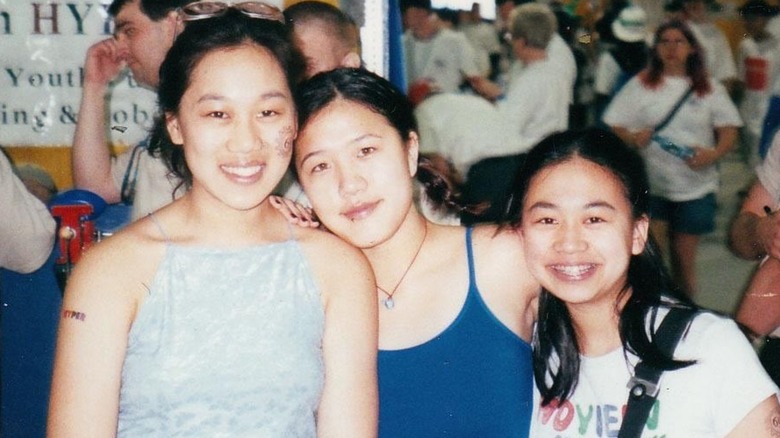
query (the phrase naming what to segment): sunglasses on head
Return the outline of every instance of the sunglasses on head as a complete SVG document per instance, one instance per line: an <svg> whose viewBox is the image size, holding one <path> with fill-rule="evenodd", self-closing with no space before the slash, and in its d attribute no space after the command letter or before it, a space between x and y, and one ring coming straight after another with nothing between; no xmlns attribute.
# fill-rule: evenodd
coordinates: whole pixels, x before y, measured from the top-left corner
<svg viewBox="0 0 780 438"><path fill-rule="evenodd" d="M183 21L195 21L220 16L224 14L229 9L234 9L249 17L268 20L277 21L281 23L285 23L284 15L280 9L272 5L258 1L247 1L236 3L229 3L218 1L197 1L183 6L180 10Z"/></svg>

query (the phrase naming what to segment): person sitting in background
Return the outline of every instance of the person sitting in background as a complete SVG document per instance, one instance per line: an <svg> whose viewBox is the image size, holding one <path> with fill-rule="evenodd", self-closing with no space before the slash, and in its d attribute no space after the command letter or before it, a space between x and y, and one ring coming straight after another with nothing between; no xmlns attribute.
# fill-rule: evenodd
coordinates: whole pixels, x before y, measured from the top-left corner
<svg viewBox="0 0 780 438"><path fill-rule="evenodd" d="M510 80L505 98L497 104L508 136L510 153L518 154L525 152L548 134L567 129L570 92L570 84L566 73L561 71L556 64L551 61L548 49L558 27L556 17L546 5L527 3L514 9L510 18L510 38L515 57L522 62L523 68L515 73Z"/></svg>
<svg viewBox="0 0 780 438"><path fill-rule="evenodd" d="M144 87L155 89L159 81L158 72L162 61L182 26L177 10L190 0L113 0L108 9L109 14L114 17L115 32L113 37L100 41L88 49L84 66L84 80L81 100L71 153L74 183L76 188L92 191L110 203L132 204L131 220L139 218L173 201L179 181L171 176L161 159L154 154L145 141L115 158L111 157L107 144L106 126L107 98L111 84L126 67L132 72L134 80Z"/></svg>
<svg viewBox="0 0 780 438"><path fill-rule="evenodd" d="M494 150L491 157L472 166L466 178L464 189L464 200L469 204L490 203L490 208L478 214L464 213L463 219L466 224L496 221L502 214L501 200L505 198L518 167L522 162L522 154L547 135L568 128L569 92L568 78L548 59L547 48L557 28L556 17L546 5L529 3L516 7L510 18L511 41L515 56L524 66L510 81L505 98L497 103L500 118L507 144L499 150Z"/></svg>
<svg viewBox="0 0 780 438"><path fill-rule="evenodd" d="M482 159L498 155L503 155L507 144L506 133L497 107L479 96L457 93L443 93L433 84L420 81L410 89L408 96L414 107L414 114L418 124L420 140L420 152L424 154L439 154L450 162L457 172L457 179L463 181L471 166Z"/></svg>
<svg viewBox="0 0 780 438"><path fill-rule="evenodd" d="M405 29L403 40L407 80L410 88L418 80L433 81L444 92L459 92L462 85L468 86L478 94L491 101L495 100L502 94L502 90L494 83L490 81L480 71L475 59L474 49L463 34L444 28L432 9L430 0L403 0L400 5Z"/></svg>

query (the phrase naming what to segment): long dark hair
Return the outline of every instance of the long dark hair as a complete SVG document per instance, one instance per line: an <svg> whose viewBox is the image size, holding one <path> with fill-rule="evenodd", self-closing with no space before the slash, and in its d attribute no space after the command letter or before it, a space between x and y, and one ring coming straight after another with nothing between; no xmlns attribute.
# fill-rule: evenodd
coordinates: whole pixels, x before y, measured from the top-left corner
<svg viewBox="0 0 780 438"><path fill-rule="evenodd" d="M185 186L189 187L192 182L192 175L186 163L183 148L174 144L171 140L166 127L165 114L177 114L182 97L190 85L192 73L202 59L209 53L217 50L245 45L255 45L265 48L279 64L286 76L291 91L303 75L304 61L298 51L293 47L287 26L280 22L249 17L231 8L220 16L188 23L167 54L160 68L160 80L158 90L158 111L149 146L150 153L163 159L172 174L178 177Z"/></svg>
<svg viewBox="0 0 780 438"><path fill-rule="evenodd" d="M704 51L700 43L686 24L677 20L671 20L660 25L655 33L653 46L650 52L650 57L648 67L640 73L639 77L644 85L649 88L654 89L658 87L663 81L663 62L658 54L658 46L660 43L661 35L668 30L673 29L680 31L691 46L692 50L686 61L686 75L690 78L694 90L699 97L703 96L711 92L712 89L704 60Z"/></svg>
<svg viewBox="0 0 780 438"><path fill-rule="evenodd" d="M408 141L412 133L416 133L418 129L412 105L405 95L387 80L367 70L358 68L341 68L318 74L300 85L295 95L299 121L299 130L303 130L310 119L335 100L340 99L357 103L384 117L404 141ZM462 211L468 208L461 202L460 193L453 179L438 170L428 159L421 155L418 161L418 171L415 178L423 185L426 194L433 203L450 211Z"/></svg>
<svg viewBox="0 0 780 438"><path fill-rule="evenodd" d="M642 158L610 131L599 128L590 128L580 131L567 131L549 136L531 150L516 178L507 210L506 222L516 227L521 225L524 202L530 183L541 170L578 157L597 164L618 178L632 207L632 216L636 220L648 215L649 195L649 183ZM631 257L628 268L627 282L619 295L615 304L627 300L620 313L619 330L624 350L636 355L647 364L664 369L674 369L686 366L693 362L677 361L661 352L653 342L658 308L674 306L696 308L678 288L674 287L658 253L655 243L649 239L642 253ZM554 400L565 400L573 394L578 382L580 362L580 349L570 315L563 301L543 289L539 302L539 313L534 344L534 369L535 379L545 405ZM650 317L650 332L645 328Z"/></svg>

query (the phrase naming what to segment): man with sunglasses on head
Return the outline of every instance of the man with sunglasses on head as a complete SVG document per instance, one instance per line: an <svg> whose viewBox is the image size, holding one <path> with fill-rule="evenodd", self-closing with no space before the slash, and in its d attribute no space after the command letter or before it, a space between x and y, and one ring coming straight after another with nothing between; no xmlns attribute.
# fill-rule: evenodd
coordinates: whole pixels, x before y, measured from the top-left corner
<svg viewBox="0 0 780 438"><path fill-rule="evenodd" d="M107 95L111 84L127 66L134 78L144 88L156 89L159 80L158 70L166 54L183 25L177 10L189 0L113 0L108 9L114 20L115 27L114 36L96 43L88 49L84 67L84 79L81 102L72 149L73 176L76 187L92 191L104 198L109 203L125 202L133 205L131 216L134 220L172 201L179 181L168 175L168 170L162 161L148 152L145 142L114 158L107 147Z"/></svg>

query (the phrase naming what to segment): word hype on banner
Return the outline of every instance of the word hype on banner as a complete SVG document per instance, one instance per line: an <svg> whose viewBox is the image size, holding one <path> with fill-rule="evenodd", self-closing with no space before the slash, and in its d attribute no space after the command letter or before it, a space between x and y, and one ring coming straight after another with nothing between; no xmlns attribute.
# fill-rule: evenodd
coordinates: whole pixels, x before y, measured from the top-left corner
<svg viewBox="0 0 780 438"><path fill-rule="evenodd" d="M83 62L89 46L102 39L110 37L113 31L113 22L107 11L109 2L71 1L21 2L13 0L0 0L0 138L4 145L19 146L31 146L70 145L75 128L84 78ZM144 138L151 126L154 112L154 93L141 87L128 73L119 77L112 86L108 116L109 124L123 128L111 130L112 140L120 144L133 144Z"/></svg>

